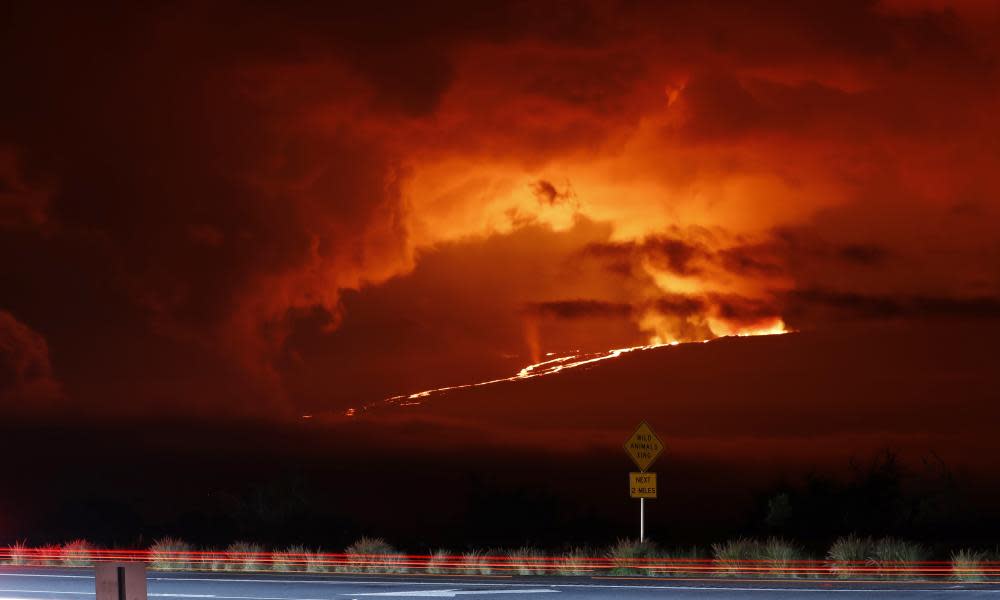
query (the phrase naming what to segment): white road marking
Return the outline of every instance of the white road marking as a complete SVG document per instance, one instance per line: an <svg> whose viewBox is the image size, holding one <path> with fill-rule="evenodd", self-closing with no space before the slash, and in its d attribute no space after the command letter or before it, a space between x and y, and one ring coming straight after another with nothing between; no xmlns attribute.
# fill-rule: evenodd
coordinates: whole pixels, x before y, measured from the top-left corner
<svg viewBox="0 0 1000 600"><path fill-rule="evenodd" d="M149 594L151 595L180 598L203 598L208 597L220 600L330 600L327 598L300 598L278 597L248 596L211 595L207 596L203 595L178 593L170 594L164 593L162 594Z"/></svg>
<svg viewBox="0 0 1000 600"><path fill-rule="evenodd" d="M12 589L0 589L0 593L42 593L61 594L90 595L94 595L95 591L65 591L43 590L34 590Z"/></svg>
<svg viewBox="0 0 1000 600"><path fill-rule="evenodd" d="M327 598L299 598L277 597L247 596L210 595L202 594L168 593L160 593L158 594L148 594L148 596L155 596L173 598L211 598L219 600L330 600ZM10 590L10 592L34 594L38 593L53 594L72 594L95 595L95 592L67 592L40 590ZM7 597L0 597L0 600L39 600L38 598L32 597L27 598Z"/></svg>
<svg viewBox="0 0 1000 600"><path fill-rule="evenodd" d="M605 589L661 590L704 591L713 591L790 592L800 593L807 592L830 593L889 593L893 594L908 593L924 593L973 592L1000 593L1000 589L967 588L961 589L946 588L930 589L919 588L915 589L875 588L869 589L853 588L785 588L743 587L702 586L622 585L615 585L605 584L597 585L575 584L551 584L551 587L577 587Z"/></svg>
<svg viewBox="0 0 1000 600"><path fill-rule="evenodd" d="M5 573L0 570L0 577L29 577L52 578L71 578L90 579L94 579L95 575L76 575L54 574L28 573Z"/></svg>
<svg viewBox="0 0 1000 600"><path fill-rule="evenodd" d="M413 591L391 592L355 593L342 595L357 596L371 596L412 597L453 597L460 595L501 594L517 594L558 592L558 590L548 589L534 588L530 589L492 590L458 590L454 589L438 590L419 590Z"/></svg>
<svg viewBox="0 0 1000 600"><path fill-rule="evenodd" d="M777 592L806 593L861 593L866 594L887 593L891 594L906 593L923 594L962 593L970 591L982 593L1000 594L1000 588L969 587L909 588L816 588L794 587L726 587L723 581L713 586L623 584L597 583L559 584L536 584L511 582L433 581L429 582L390 580L300 579L213 578L203 577L150 577L149 581L166 582L178 581L195 582L269 583L286 584L392 586L398 587L456 585L468 587L519 588L535 588L529 591L496 590L491 593L531 593L549 591L559 591L550 588L571 588L614 589L640 591L647 590ZM155 593L149 596L185 598L214 598L220 600L330 600L327 598L302 598L251 596L239 596ZM94 579L94 575L80 575L29 573L5 573L0 570L0 579L11 577ZM95 592L40 590L0 589L0 593L15 594L94 595ZM0 600L40 600L33 596L22 597L0 596ZM389 592L380 594L366 593L342 594L350 596L381 595L404 595L400 593ZM462 593L486 593L492 590L457 590ZM440 590L425 590L424 593Z"/></svg>
<svg viewBox="0 0 1000 600"><path fill-rule="evenodd" d="M0 596L0 600L39 600L36 598L24 598L14 597Z"/></svg>
<svg viewBox="0 0 1000 600"><path fill-rule="evenodd" d="M211 578L149 577L150 581L170 582L175 581L198 582L226 582L251 583L308 584L336 585L345 584L370 585L404 586L408 585L421 586L460 585L467 586L516 586L521 587L542 586L542 584L491 582L457 581L443 581L439 580L426 582L398 580L358 580L336 579L295 579L291 580L283 579L218 578Z"/></svg>
<svg viewBox="0 0 1000 600"><path fill-rule="evenodd" d="M167 582L223 582L246 583L299 584L337 585L346 584L371 585L390 585L403 586L407 585L422 586L438 586L446 584L469 586L496 586L513 585L521 587L539 586L543 585L526 583L516 584L497 582L453 581L443 581L439 580L430 582L387 580L358 580L336 579L269 579L193 577L147 577L148 581ZM16 573L6 573L0 572L0 579L6 577L75 578L94 579L94 575L60 575Z"/></svg>
<svg viewBox="0 0 1000 600"><path fill-rule="evenodd" d="M327 598L300 598L278 597L254 596L232 596L226 595L204 594L172 593L149 593L148 596L155 597L182 598L212 598L220 600L330 600ZM50 594L96 595L94 591L66 591L44 590L0 590L0 593ZM0 600L39 600L36 598L26 598L0 597Z"/></svg>

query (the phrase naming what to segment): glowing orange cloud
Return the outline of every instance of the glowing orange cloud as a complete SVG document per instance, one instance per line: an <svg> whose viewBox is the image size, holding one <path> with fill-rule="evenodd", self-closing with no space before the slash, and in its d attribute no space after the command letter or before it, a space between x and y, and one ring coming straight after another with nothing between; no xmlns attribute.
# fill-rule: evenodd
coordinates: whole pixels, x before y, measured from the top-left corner
<svg viewBox="0 0 1000 600"><path fill-rule="evenodd" d="M99 369L79 367L71 377L86 396L140 397L154 405L304 412L423 389L503 377L554 352L559 355L824 326L846 319L989 312L1000 291L995 264L999 189L996 160L999 37L996 11L974 3L896 0L874 3L734 5L693 2L582 4L570 19L559 6L411 7L390 25L364 7L246 6L233 28L231 10L191 4L165 16L156 11L19 11L6 44L12 79L26 83L4 98L0 145L0 239L7 254L30 257L29 266L7 265L1 275L14 291L1 307L44 335L55 356L81 356L75 338L112 338L95 364L127 364L131 382L170 381L170 386L109 391ZM56 26L72 31L55 50L36 43ZM148 373L135 347L146 349L165 372ZM56 298L83 298L70 317Z"/></svg>

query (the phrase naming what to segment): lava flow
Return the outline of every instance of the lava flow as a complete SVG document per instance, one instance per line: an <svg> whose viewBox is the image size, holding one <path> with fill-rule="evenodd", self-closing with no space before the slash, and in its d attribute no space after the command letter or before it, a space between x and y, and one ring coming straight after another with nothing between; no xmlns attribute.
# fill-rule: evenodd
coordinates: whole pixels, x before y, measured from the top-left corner
<svg viewBox="0 0 1000 600"><path fill-rule="evenodd" d="M547 360L526 366L514 375L485 381L435 388L413 393L393 396L385 399L382 403L398 406L417 406L421 404L421 399L443 392L486 386L506 382L511 382L545 376L615 358L627 353L649 350L663 347L680 345L680 341L659 342L655 340L651 344L620 348L597 352L571 354ZM790 332L779 319L773 327L741 331L732 335L739 336L779 335ZM344 412L347 417L355 416L358 411L352 408ZM710 338L683 343L703 343L711 341ZM375 405L369 405L361 409L362 411Z"/></svg>

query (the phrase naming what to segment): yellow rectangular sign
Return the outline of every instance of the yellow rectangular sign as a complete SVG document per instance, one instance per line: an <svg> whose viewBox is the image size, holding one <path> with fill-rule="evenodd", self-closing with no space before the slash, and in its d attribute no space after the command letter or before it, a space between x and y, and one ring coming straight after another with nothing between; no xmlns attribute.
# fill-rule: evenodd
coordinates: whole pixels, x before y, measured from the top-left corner
<svg viewBox="0 0 1000 600"><path fill-rule="evenodd" d="M629 472L629 480L630 494L631 498L657 498L657 477L656 473L642 472Z"/></svg>

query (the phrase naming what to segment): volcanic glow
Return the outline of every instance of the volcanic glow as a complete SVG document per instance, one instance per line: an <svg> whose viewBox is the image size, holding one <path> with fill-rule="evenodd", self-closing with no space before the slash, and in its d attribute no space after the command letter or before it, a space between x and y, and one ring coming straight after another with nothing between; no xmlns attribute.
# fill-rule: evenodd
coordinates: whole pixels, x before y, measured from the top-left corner
<svg viewBox="0 0 1000 600"><path fill-rule="evenodd" d="M269 419L338 413L408 389L436 391L549 375L668 343L826 327L850 320L995 313L999 291L996 236L1000 187L996 165L999 13L948 0L887 0L879 2L790 3L666 2L529 3L400 5L390 24L377 7L336 3L239 3L239 28L229 4L188 3L169 11L87 9L63 12L24 2L4 40L12 80L26 82L4 94L0 143L0 251L24 260L0 262L0 399L26 413L70 404L118 413L123 408L149 414L249 411ZM459 372L480 383L441 388ZM37 43L63 31L58 48ZM419 402L422 392L392 399Z"/></svg>

